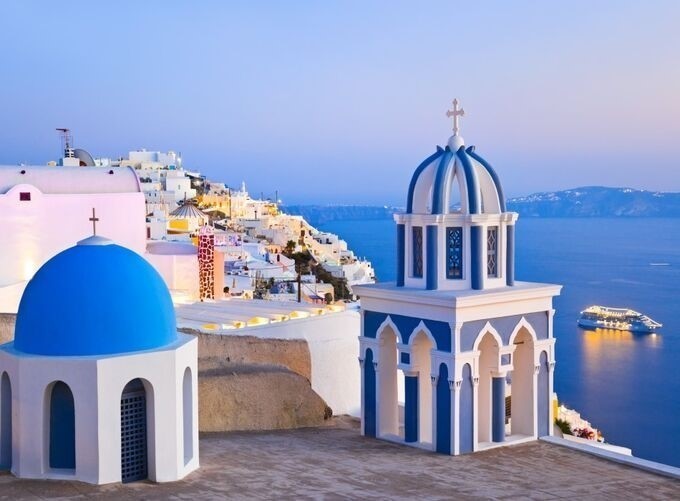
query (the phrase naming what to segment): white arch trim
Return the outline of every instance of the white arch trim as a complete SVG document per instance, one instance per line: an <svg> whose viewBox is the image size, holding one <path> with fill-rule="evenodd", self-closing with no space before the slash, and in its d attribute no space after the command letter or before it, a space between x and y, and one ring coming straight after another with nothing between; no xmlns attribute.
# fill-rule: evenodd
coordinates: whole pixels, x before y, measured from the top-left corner
<svg viewBox="0 0 680 501"><path fill-rule="evenodd" d="M478 332L477 336L473 345L473 351L479 351L479 345L481 341L485 334L489 333L495 338L499 345L499 349L504 346L500 335L496 329L487 321L483 328Z"/></svg>
<svg viewBox="0 0 680 501"><path fill-rule="evenodd" d="M513 346L514 341L517 335L518 335L522 328L524 328L528 331L531 336L534 343L538 340L536 332L532 325L528 322L524 316L522 317L513 330L508 342L509 346Z"/></svg>
<svg viewBox="0 0 680 501"><path fill-rule="evenodd" d="M402 337L400 332L396 325L392 320L389 314L384 321L380 325L377 330L376 335L376 340L379 342L381 338L385 331L388 327L392 329L397 337L397 344L402 343Z"/></svg>
<svg viewBox="0 0 680 501"><path fill-rule="evenodd" d="M427 336L432 344L432 350L437 350L438 346L436 341L431 331L428 329L423 320L420 321L420 322L412 332L409 338L408 346L413 348L413 342L419 333L422 332Z"/></svg>

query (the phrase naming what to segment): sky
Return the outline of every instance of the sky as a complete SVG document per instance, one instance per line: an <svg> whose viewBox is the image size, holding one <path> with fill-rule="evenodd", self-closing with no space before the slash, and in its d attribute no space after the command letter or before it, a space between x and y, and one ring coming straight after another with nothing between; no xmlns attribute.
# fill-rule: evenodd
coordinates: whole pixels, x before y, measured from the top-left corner
<svg viewBox="0 0 680 501"><path fill-rule="evenodd" d="M90 2L25 0L0 2L0 164L42 164L60 155L56 126L72 129L76 145L97 157L118 158L137 148L181 151L185 166L236 187L244 180L252 194L278 195L286 203L343 203L403 205L409 180L416 167L451 135L451 121L444 115L456 96L467 113L461 121L461 136L495 167L509 196L591 185L622 186L661 191L680 191L680 1L447 1L443 2L357 1L278 2L143 1Z"/></svg>

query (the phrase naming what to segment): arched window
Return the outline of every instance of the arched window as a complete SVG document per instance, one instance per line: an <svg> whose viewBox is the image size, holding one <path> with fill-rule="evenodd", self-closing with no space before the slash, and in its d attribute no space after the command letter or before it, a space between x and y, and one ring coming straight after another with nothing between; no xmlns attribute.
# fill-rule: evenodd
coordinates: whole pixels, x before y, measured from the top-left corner
<svg viewBox="0 0 680 501"><path fill-rule="evenodd" d="M184 464L187 465L193 457L193 450L194 446L193 435L193 393L192 374L191 370L188 366L185 370L183 378L183 434L184 456Z"/></svg>
<svg viewBox="0 0 680 501"><path fill-rule="evenodd" d="M52 386L50 394L49 433L49 467L55 469L75 469L76 465L75 436L75 416L74 397L68 385L63 382L59 381Z"/></svg>
<svg viewBox="0 0 680 501"><path fill-rule="evenodd" d="M7 470L11 469L12 463L12 393L11 386L8 374L5 371L2 375L0 386L0 469Z"/></svg>

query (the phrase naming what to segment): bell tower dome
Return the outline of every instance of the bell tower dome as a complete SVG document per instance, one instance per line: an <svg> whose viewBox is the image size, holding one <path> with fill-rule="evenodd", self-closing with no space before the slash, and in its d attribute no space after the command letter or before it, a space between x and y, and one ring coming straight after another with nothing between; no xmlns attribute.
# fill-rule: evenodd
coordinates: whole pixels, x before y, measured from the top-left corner
<svg viewBox="0 0 680 501"><path fill-rule="evenodd" d="M499 177L489 163L476 153L474 145L467 147L459 132L459 118L464 116L464 110L460 108L458 100L453 100L453 110L447 111L447 116L453 118L453 134L444 148L438 146L435 153L426 158L415 171L409 184L406 213L394 215L397 226L397 286L430 290L482 290L514 285L514 227L518 214L507 211Z"/></svg>

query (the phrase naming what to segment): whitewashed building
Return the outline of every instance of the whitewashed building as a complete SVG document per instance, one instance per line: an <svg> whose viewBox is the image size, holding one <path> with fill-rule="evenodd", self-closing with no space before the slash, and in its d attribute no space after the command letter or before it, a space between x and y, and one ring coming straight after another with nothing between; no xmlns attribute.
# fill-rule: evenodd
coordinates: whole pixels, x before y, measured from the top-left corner
<svg viewBox="0 0 680 501"><path fill-rule="evenodd" d="M2 215L2 261L0 265L0 312L15 313L22 293L27 282L46 261L92 230L92 221L87 219L95 208L97 218L101 219L99 230L120 244L141 254L145 252L146 240L144 199L137 176L132 168L21 166L0 166L0 211Z"/></svg>
<svg viewBox="0 0 680 501"><path fill-rule="evenodd" d="M0 346L0 465L20 478L75 480L96 484L147 479L159 482L178 480L198 467L197 339L177 333L174 309L167 287L158 273L141 256L102 237L92 236L53 257L31 279L22 297L17 318L14 341Z"/></svg>
<svg viewBox="0 0 680 501"><path fill-rule="evenodd" d="M409 185L406 213L394 215L397 225L397 282L354 287L362 302L362 326L360 360L362 367L362 433L448 454L471 452L552 434L552 399L554 351L552 298L558 294L561 286L516 281L514 274L515 224L518 214L507 211L500 181L492 167L470 147L466 147L458 131L458 118L463 114L454 100L454 133L444 148L440 147L417 168Z"/></svg>

